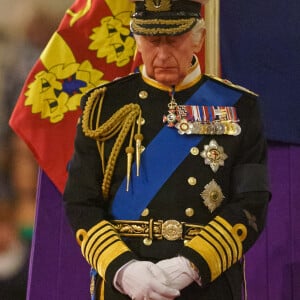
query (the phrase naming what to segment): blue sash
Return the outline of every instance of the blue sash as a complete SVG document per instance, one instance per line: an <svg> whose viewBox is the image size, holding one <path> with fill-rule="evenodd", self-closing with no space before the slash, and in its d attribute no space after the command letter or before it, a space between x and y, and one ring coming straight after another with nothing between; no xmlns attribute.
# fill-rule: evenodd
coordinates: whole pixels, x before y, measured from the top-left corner
<svg viewBox="0 0 300 300"><path fill-rule="evenodd" d="M157 135L146 148L141 157L140 176L136 177L136 167L134 163L131 171L133 175L130 181L129 191L126 193L126 177L122 182L116 194L112 204L112 212L114 219L118 219L135 220L139 219L142 212L167 180L175 170L189 154L191 148L199 144L203 137L200 135L179 135L176 129L165 126ZM186 103L190 105L225 106L233 106L241 96L242 92L234 90L212 80L207 80L192 96Z"/></svg>

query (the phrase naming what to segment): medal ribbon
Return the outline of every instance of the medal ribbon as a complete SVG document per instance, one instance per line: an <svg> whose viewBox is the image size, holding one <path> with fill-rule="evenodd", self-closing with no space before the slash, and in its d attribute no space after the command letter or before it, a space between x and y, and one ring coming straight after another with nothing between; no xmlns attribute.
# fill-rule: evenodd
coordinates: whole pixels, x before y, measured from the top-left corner
<svg viewBox="0 0 300 300"><path fill-rule="evenodd" d="M112 214L114 219L118 219L135 220L139 219L142 212L147 206L163 185L176 169L188 155L191 148L199 144L203 137L200 135L180 135L172 128L165 126L148 145L142 155L140 170L140 176L131 176L129 191L126 193L126 177L125 177L116 194L112 204ZM218 106L232 106L238 101L242 94L242 92L229 88L226 86L209 79L200 86L200 87L191 97L186 103L187 105ZM134 163L131 171L134 175L136 171L136 165Z"/></svg>
<svg viewBox="0 0 300 300"><path fill-rule="evenodd" d="M219 120L237 122L239 121L236 112L236 108L231 106L208 106L186 105L178 105L176 108L176 114L177 118L171 125L167 124L167 126L172 127L175 125L172 124L174 123L180 122L181 119L185 119L190 122L194 122L207 123ZM167 123L168 117L164 116L165 123Z"/></svg>

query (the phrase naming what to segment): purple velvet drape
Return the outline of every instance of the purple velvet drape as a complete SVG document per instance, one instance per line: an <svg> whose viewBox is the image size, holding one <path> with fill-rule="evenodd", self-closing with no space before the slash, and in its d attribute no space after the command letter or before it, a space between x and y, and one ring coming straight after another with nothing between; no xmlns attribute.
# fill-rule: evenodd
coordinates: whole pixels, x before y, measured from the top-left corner
<svg viewBox="0 0 300 300"><path fill-rule="evenodd" d="M39 299L48 300L89 299L89 268L80 252L80 248L76 243L75 238L68 224L64 212L61 194L43 171L39 172L36 215L32 245L27 294L27 300L35 300Z"/></svg>
<svg viewBox="0 0 300 300"><path fill-rule="evenodd" d="M300 203L299 199L300 191L300 146L276 143L270 143L269 152L269 166L273 197L270 204L266 229L256 244L246 255L246 265L248 300L297 300L300 295L300 231ZM68 224L64 213L61 195L44 172L40 172L37 199L37 210L34 237L32 248L27 300L41 299L46 300L89 299L89 268L82 256L79 248Z"/></svg>
<svg viewBox="0 0 300 300"><path fill-rule="evenodd" d="M266 229L256 244L249 252L246 256L247 276L249 300L295 300L300 298L300 204L299 198L300 192L300 146L291 145L276 143L271 143L269 149L269 162L270 178L273 196L269 207L268 218Z"/></svg>

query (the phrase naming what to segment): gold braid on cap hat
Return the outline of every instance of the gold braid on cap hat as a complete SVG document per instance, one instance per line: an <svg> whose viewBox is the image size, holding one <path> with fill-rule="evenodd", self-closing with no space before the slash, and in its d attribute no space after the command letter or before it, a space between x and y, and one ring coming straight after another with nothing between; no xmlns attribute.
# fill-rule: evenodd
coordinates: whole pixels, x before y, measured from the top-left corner
<svg viewBox="0 0 300 300"><path fill-rule="evenodd" d="M137 104L131 103L124 106L117 111L104 123L100 127L100 118L106 86L93 91L87 100L82 119L82 128L85 135L96 140L98 149L100 155L102 166L102 170L104 175L102 185L102 192L105 199L109 198L109 193L111 184L111 180L114 172L116 161L119 155L120 150L129 132L130 132L129 143L125 150L127 154L127 186L126 190L128 191L130 178L131 167L134 150L132 144L134 138L136 141L137 175L139 171L139 162L141 151L141 142L143 137L140 131L141 117L141 107ZM107 164L105 164L104 151L105 142L117 135L117 136L108 159ZM138 124L137 129L137 133L134 135L136 123ZM95 111L98 106L98 112Z"/></svg>

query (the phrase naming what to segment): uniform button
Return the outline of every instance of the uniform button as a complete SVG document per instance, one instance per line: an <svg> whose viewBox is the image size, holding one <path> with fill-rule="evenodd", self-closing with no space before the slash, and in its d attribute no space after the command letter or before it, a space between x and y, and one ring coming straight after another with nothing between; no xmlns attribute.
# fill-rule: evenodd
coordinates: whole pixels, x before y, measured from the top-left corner
<svg viewBox="0 0 300 300"><path fill-rule="evenodd" d="M199 150L197 147L192 147L190 151L191 154L196 156L197 155L198 155L200 151Z"/></svg>
<svg viewBox="0 0 300 300"><path fill-rule="evenodd" d="M148 92L143 90L144 91L140 91L139 94L140 99L147 99L148 97Z"/></svg>
<svg viewBox="0 0 300 300"><path fill-rule="evenodd" d="M185 212L186 216L190 217L194 216L194 209L192 208L186 208Z"/></svg>
<svg viewBox="0 0 300 300"><path fill-rule="evenodd" d="M141 214L141 216L145 217L149 215L149 210L147 207L146 210L145 208Z"/></svg>
<svg viewBox="0 0 300 300"><path fill-rule="evenodd" d="M197 179L194 177L189 177L188 180L189 185L193 186L197 184Z"/></svg>
<svg viewBox="0 0 300 300"><path fill-rule="evenodd" d="M147 246L151 246L152 244L152 239L148 238L145 238L143 241L144 245Z"/></svg>

